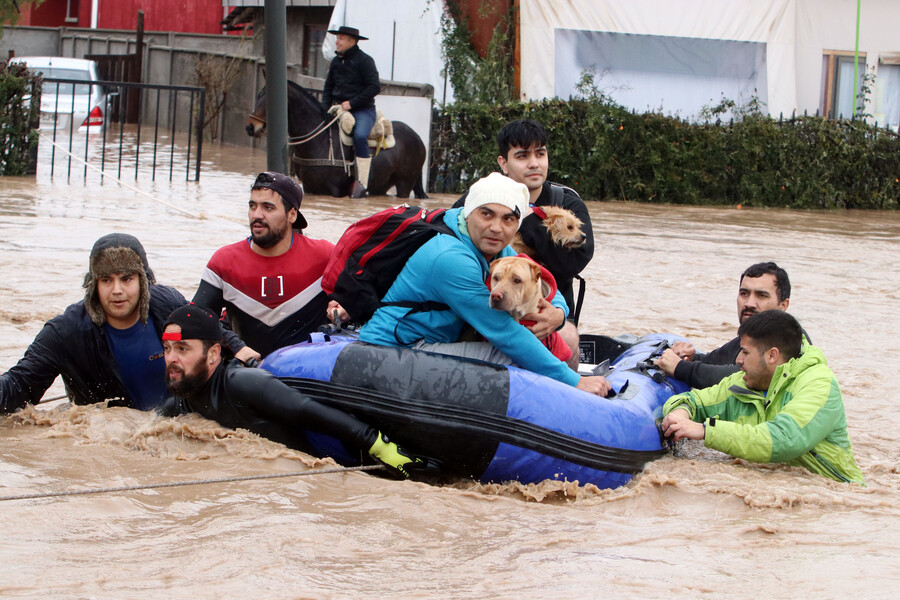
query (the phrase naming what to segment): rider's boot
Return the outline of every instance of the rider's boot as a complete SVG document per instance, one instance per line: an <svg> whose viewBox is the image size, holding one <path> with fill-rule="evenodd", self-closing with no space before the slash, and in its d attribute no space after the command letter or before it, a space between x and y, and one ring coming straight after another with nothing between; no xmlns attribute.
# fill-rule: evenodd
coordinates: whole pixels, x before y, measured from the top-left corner
<svg viewBox="0 0 900 600"><path fill-rule="evenodd" d="M353 184L351 195L352 198L365 198L368 194L367 190L369 179L369 173L372 159L369 157L366 158L356 157L356 165L357 179Z"/></svg>

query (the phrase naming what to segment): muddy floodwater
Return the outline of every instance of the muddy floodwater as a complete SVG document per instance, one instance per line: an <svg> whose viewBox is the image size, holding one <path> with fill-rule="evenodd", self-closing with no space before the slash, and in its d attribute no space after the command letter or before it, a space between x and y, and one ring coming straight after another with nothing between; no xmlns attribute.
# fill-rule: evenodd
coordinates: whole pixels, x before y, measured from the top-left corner
<svg viewBox="0 0 900 600"><path fill-rule="evenodd" d="M465 483L444 487L385 480L363 473L342 473L31 500L0 501L0 596L7 598L511 598L895 598L900 581L900 400L898 393L900 277L900 214L877 212L825 212L590 203L597 249L585 276L589 285L580 329L598 334L678 332L708 350L735 336L738 275L751 263L773 259L788 270L793 286L790 309L824 353L842 386L853 449L869 487L841 484L799 469L747 463L689 444L652 463L628 485L615 491L553 482L527 486ZM246 204L253 175L265 167L265 152L206 146L200 183L141 177L133 190L74 168L70 181L58 167L51 180L44 153L37 178L0 178L0 373L15 364L45 321L82 297L81 285L93 241L111 231L130 232L142 240L158 280L192 297L204 265L216 248L247 236ZM0 418L0 496L288 472L334 465L242 432L231 432L195 416L171 420L124 408L73 407L57 402ZM397 202L395 198L345 199L307 197L303 204L309 235L334 241L352 221ZM429 208L448 206L454 198L440 195L420 203ZM46 396L64 393L59 379Z"/></svg>

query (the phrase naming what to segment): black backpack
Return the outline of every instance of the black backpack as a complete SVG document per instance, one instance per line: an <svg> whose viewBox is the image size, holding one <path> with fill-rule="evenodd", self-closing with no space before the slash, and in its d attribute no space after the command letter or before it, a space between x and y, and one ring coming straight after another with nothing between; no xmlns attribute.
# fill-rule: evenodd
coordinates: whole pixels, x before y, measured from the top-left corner
<svg viewBox="0 0 900 600"><path fill-rule="evenodd" d="M383 303L382 299L412 254L437 233L455 235L454 231L443 223L444 209L428 210L405 204L386 209L352 224L339 239L323 275L321 288L346 310L354 322L366 322L379 307L387 305L408 307L413 312L448 309L447 305L436 302L407 302Z"/></svg>

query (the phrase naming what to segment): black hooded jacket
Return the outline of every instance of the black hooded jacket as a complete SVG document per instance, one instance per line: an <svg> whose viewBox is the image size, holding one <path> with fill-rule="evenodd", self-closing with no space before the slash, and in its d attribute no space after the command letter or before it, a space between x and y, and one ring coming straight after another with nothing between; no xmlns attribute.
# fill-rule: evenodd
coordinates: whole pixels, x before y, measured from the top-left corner
<svg viewBox="0 0 900 600"><path fill-rule="evenodd" d="M76 404L90 404L116 398L121 399L116 405L132 406L129 398L103 327L96 325L88 314L83 300L71 305L61 314L47 322L17 364L0 377L0 412L7 413L20 409L27 403L37 404L58 375L62 376L68 394ZM154 284L149 287L150 295L149 312L160 337L166 320L172 311L188 302L175 288Z"/></svg>
<svg viewBox="0 0 900 600"><path fill-rule="evenodd" d="M0 413L10 413L23 407L28 403L37 404L58 375L62 376L69 397L77 404L90 404L112 399L121 399L111 404L131 407L131 402L103 328L94 323L85 308L83 300L71 305L61 314L47 322L17 364L0 377ZM188 303L181 293L171 287L154 284L149 286L150 297L149 308L157 333L161 337L164 325L171 312ZM229 349L236 351L245 346L233 332L223 330Z"/></svg>
<svg viewBox="0 0 900 600"><path fill-rule="evenodd" d="M339 104L345 101L350 101L351 111L375 106L374 98L380 91L379 75L374 60L355 44L341 55L337 55L331 62L324 86L322 104L324 110L328 110L333 104Z"/></svg>

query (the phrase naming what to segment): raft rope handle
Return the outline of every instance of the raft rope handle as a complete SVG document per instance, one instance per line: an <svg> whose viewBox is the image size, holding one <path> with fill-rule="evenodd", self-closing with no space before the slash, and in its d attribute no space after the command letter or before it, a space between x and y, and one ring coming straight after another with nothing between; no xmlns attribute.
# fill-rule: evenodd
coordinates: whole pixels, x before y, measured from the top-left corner
<svg viewBox="0 0 900 600"><path fill-rule="evenodd" d="M145 192L134 186L128 184L122 180L83 160L69 151L49 137L44 134L40 134L40 137L50 143L59 150L68 155L68 157L99 173L104 177L107 177L120 185L129 189L154 201L186 215L192 218L200 220L206 220L205 216L196 214L185 210L175 205L159 199Z"/></svg>
<svg viewBox="0 0 900 600"><path fill-rule="evenodd" d="M237 482L270 479L362 471L372 471L384 469L384 465L377 464L351 467L341 467L273 474L229 477L186 481L101 488L15 495L11 496L0 496L0 501L6 501L48 498L141 490L178 487L194 485Z"/></svg>

